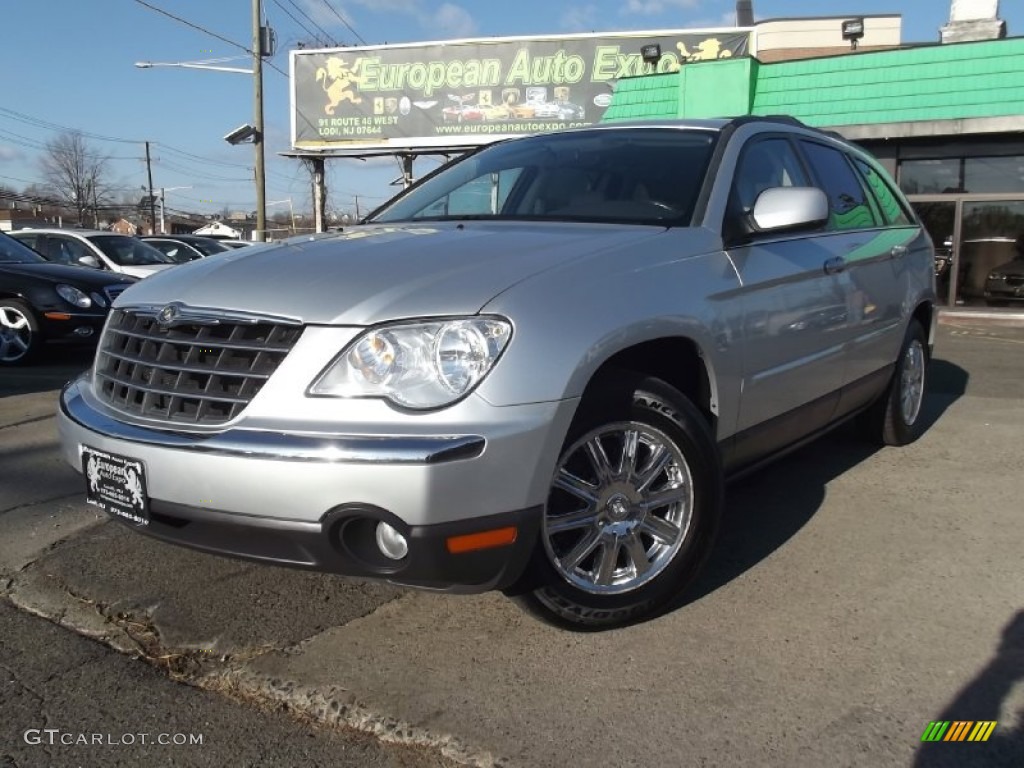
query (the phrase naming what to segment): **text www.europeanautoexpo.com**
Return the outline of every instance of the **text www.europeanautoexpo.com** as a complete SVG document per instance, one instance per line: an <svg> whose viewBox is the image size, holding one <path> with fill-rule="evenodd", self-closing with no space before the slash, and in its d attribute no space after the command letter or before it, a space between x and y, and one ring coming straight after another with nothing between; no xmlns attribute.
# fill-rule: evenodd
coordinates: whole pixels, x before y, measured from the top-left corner
<svg viewBox="0 0 1024 768"><path fill-rule="evenodd" d="M434 127L438 134L496 133L500 134L511 133L547 131L567 128L584 127L591 123L541 122L509 123L490 123L470 124L464 123L449 125L438 125Z"/></svg>
<svg viewBox="0 0 1024 768"><path fill-rule="evenodd" d="M24 742L29 745L63 746L132 746L136 745L195 746L203 744L204 734L182 733L91 733L63 731L59 729L27 729L23 735Z"/></svg>

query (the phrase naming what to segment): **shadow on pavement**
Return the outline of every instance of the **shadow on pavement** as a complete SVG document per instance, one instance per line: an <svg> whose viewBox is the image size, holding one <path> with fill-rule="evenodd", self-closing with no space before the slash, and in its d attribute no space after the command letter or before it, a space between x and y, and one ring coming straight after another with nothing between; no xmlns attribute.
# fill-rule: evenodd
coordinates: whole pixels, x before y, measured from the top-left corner
<svg viewBox="0 0 1024 768"><path fill-rule="evenodd" d="M67 347L53 346L42 351L39 358L31 364L22 366L0 368L0 398L9 396L30 394L58 390L66 383L91 366L95 350L91 348Z"/></svg>
<svg viewBox="0 0 1024 768"><path fill-rule="evenodd" d="M1019 611L1004 628L1000 644L988 665L970 682L934 720L941 721L999 721L1003 701L1010 693L1015 684L1024 681L1024 611ZM919 748L913 763L913 768L992 768L1024 765L1024 727L1006 727L999 723L986 743L952 743L943 741L923 743ZM1015 714L1018 723L1024 722L1024 710ZM922 729L928 724L922 722Z"/></svg>
<svg viewBox="0 0 1024 768"><path fill-rule="evenodd" d="M705 570L689 592L684 604L695 601L723 586L753 567L781 547L809 521L821 506L828 483L874 454L880 448L860 438L854 423L842 427L758 472L729 485L720 535ZM929 369L928 393L921 415L926 431L932 428L950 406L966 392L969 375L963 368L943 360L934 360Z"/></svg>

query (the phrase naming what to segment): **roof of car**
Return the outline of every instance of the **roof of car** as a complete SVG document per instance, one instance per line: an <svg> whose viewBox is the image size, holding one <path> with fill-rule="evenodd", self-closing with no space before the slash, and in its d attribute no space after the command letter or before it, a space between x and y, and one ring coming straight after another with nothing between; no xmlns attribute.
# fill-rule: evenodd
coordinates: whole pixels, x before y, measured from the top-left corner
<svg viewBox="0 0 1024 768"><path fill-rule="evenodd" d="M58 228L24 228L8 233L13 236L22 233L62 234L83 236L106 235L119 235L120 233L115 232L91 229L80 229Z"/></svg>

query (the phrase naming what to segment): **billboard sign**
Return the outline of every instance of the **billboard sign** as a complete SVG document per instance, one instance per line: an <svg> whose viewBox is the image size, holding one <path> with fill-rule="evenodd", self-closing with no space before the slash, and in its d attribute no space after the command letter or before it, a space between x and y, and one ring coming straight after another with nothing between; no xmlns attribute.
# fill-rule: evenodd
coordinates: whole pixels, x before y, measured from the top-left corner
<svg viewBox="0 0 1024 768"><path fill-rule="evenodd" d="M410 150L474 145L503 137L597 123L610 103L615 82L622 77L677 70L685 62L738 56L748 52L749 29L728 29L614 33L536 38L498 38L401 45L291 51L292 148L351 154L369 150ZM655 64L644 62L640 48L659 45L660 57Z"/></svg>

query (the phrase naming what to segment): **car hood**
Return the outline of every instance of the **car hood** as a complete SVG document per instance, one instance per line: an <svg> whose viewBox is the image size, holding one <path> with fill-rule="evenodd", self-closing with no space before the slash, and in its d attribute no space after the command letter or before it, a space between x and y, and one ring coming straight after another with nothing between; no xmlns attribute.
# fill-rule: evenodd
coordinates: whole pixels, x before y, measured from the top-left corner
<svg viewBox="0 0 1024 768"><path fill-rule="evenodd" d="M114 274L89 267L71 266L53 263L32 263L0 263L0 271L9 274L15 274L40 278L55 283L65 283L80 287L101 288L114 284L135 282L132 277L121 274Z"/></svg>
<svg viewBox="0 0 1024 768"><path fill-rule="evenodd" d="M142 278L146 277L167 269L177 264L155 264L153 265L131 265L133 266L121 265L119 268L122 274L128 275L133 277Z"/></svg>
<svg viewBox="0 0 1024 768"><path fill-rule="evenodd" d="M328 236L296 238L268 247L241 249L189 263L143 281L124 294L116 304L161 304L176 300L192 307L217 308L294 318L306 323L362 326L393 319L475 313L491 299L514 284L560 264L614 248L627 248L664 232L664 227L545 223L465 221L408 225L363 225Z"/></svg>

